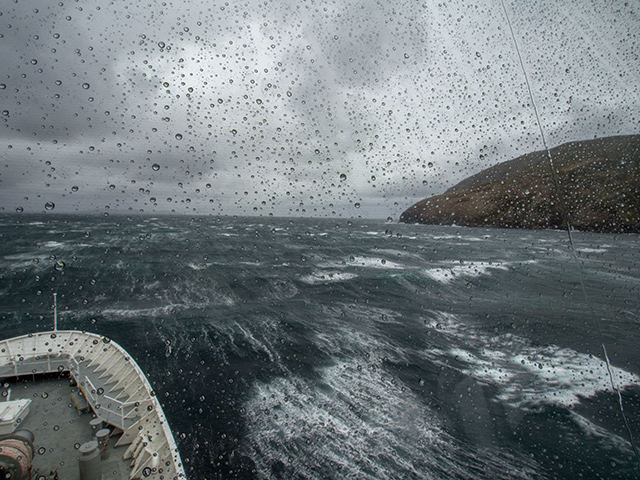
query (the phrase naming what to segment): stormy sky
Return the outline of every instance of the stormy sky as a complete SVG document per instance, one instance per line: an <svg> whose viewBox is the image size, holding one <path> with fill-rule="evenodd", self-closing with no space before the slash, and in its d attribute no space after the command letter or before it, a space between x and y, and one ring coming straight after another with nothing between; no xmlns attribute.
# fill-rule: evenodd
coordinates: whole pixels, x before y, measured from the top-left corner
<svg viewBox="0 0 640 480"><path fill-rule="evenodd" d="M251 215L357 216L396 219L403 210L421 198L441 192L474 172L543 147L508 22L501 1L261 1L99 1L83 0L51 2L17 0L0 6L0 119L0 213L110 212ZM638 2L552 1L505 2L549 147L580 139L637 133L640 129L640 23Z"/></svg>

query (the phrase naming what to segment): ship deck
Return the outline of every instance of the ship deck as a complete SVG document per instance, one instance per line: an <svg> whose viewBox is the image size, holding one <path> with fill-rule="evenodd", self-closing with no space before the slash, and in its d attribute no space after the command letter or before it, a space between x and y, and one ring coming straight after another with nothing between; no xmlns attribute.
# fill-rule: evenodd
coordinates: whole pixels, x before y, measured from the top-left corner
<svg viewBox="0 0 640 480"><path fill-rule="evenodd" d="M31 399L29 411L18 428L33 431L35 452L33 466L32 479L45 478L52 472L57 472L58 478L68 480L80 480L79 459L81 455L79 449L80 445L95 439L95 433L101 427L91 425L90 421L96 417L88 407L84 412L79 411L71 395L78 396L78 388L71 385L71 378L66 372L62 374L43 374L3 380L0 392L3 402L10 395L10 400ZM109 458L101 460L102 472L102 479L129 479L131 460L122 460L128 445L115 447L119 434L109 438Z"/></svg>

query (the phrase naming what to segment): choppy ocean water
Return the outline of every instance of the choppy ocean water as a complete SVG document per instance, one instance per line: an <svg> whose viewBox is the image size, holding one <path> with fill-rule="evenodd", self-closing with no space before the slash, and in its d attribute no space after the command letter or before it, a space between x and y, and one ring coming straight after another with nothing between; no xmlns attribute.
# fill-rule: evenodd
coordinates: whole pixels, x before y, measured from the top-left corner
<svg viewBox="0 0 640 480"><path fill-rule="evenodd" d="M639 478L638 465L602 353L603 342L611 359L614 388L619 389L631 432L640 438L640 236L573 233L588 303L584 300L579 273L566 232L506 230L402 225L369 220L176 217L7 216L0 219L0 325L2 338L52 327L52 293L57 292L60 310L59 327L84 329L109 336L126 348L148 374L169 419L190 478L289 478L428 479L467 478Z"/></svg>

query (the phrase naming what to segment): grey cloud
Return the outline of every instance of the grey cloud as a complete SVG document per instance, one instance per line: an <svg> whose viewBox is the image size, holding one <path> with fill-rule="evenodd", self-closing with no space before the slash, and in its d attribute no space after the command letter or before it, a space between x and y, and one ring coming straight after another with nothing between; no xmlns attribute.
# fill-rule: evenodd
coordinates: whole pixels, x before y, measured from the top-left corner
<svg viewBox="0 0 640 480"><path fill-rule="evenodd" d="M384 208L396 213L423 196L436 193L485 167L542 147L517 55L500 5L493 2L391 2L375 4L368 2L183 2L110 4L90 2L43 5L24 1L4 8L2 20L8 25L0 44L4 68L0 135L2 208L12 212L16 199L46 194L72 209L109 207L149 211L231 212L236 213L382 215ZM594 2L597 12L576 10L575 4L507 4L550 146L577 139L636 132L640 77L633 39L639 27L631 7ZM49 160L55 174L42 167Z"/></svg>

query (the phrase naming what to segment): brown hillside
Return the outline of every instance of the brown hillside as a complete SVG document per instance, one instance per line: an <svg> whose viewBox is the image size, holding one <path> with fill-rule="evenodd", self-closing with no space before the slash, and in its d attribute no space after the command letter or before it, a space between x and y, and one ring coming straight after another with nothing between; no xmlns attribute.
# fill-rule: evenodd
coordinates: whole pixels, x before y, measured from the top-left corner
<svg viewBox="0 0 640 480"><path fill-rule="evenodd" d="M561 203L557 194L546 152L535 152L494 166L464 180L443 194L422 200L403 212L399 221L406 223L523 228L558 228L564 225L566 215L571 225L578 230L605 232L640 232L640 135L631 135L568 143L552 149L551 153L559 180Z"/></svg>

